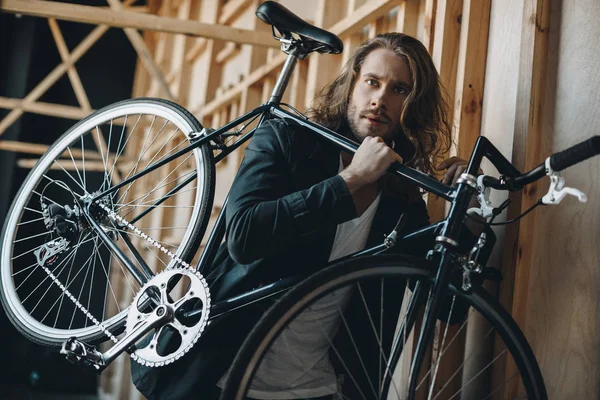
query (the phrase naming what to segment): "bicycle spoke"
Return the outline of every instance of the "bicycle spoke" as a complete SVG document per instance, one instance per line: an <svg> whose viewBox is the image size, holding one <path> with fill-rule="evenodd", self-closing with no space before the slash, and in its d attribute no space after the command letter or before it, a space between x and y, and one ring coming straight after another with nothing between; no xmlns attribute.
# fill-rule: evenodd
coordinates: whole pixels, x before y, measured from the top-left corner
<svg viewBox="0 0 600 400"><path fill-rule="evenodd" d="M76 257L73 257L69 268L67 278L65 281L66 282L65 289L66 291L70 286L73 281L69 282L70 277ZM53 285L51 283L38 301L36 305L31 311L32 314L38 306L46 295ZM65 294L64 289L62 293L59 297L55 302L51 308L57 303L59 299L63 299ZM64 269L64 265L59 273L54 276L58 279ZM93 255L92 253L86 262L86 263L90 260ZM84 264L81 268L85 267L85 262ZM49 274L46 278L50 278ZM63 282L60 279L59 282ZM43 322L43 319L40 321Z"/></svg>
<svg viewBox="0 0 600 400"><path fill-rule="evenodd" d="M108 270L106 267L103 261L102 262L102 257L99 257L99 259L103 269L103 271L107 280L107 285L109 288L111 292L116 305L117 309L120 314L121 311L120 306L113 289L112 285L110 281L110 264ZM106 310L106 303L107 305L106 297L109 291L105 291L105 294L103 310L103 317L104 317ZM105 243L101 242L101 245L104 245L108 250L108 248ZM109 261L110 263L110 258Z"/></svg>
<svg viewBox="0 0 600 400"><path fill-rule="evenodd" d="M191 152L184 160L167 175L156 185L158 185L162 184L165 180L169 178L173 173L175 173L178 168L186 162L189 158L193 156L193 155ZM155 191L156 190L153 190L142 198L142 200L146 199L149 195ZM120 199L116 202L120 202L122 198L118 198Z"/></svg>
<svg viewBox="0 0 600 400"><path fill-rule="evenodd" d="M384 352L381 340L381 338L377 336L377 331L370 312L369 312L366 300L363 292L360 283L357 283L357 285L361 298L363 305L368 317L370 325L376 338L379 349L379 356L381 361L382 356L385 363L388 364L388 360ZM397 395L399 396L398 388L397 388L395 383L392 378L392 385L393 385Z"/></svg>
<svg viewBox="0 0 600 400"><path fill-rule="evenodd" d="M338 306L338 312L340 315L343 323L347 331L353 347L355 352L358 357L359 361L367 379L370 387L372 391L377 399L377 392L371 380L363 359L362 358L353 336L350 331L349 327L341 309ZM366 307L365 310L369 313L368 309Z"/></svg>
<svg viewBox="0 0 600 400"><path fill-rule="evenodd" d="M28 224L35 222L41 221L45 218L41 217L40 218L36 218L28 221L22 222L15 224L18 226L20 226Z"/></svg>
<svg viewBox="0 0 600 400"><path fill-rule="evenodd" d="M453 399L459 394L468 386L480 375L492 365L493 363L507 352L507 349L504 349L502 352L489 363L477 374L473 377L460 389L449 398L449 400Z"/></svg>
<svg viewBox="0 0 600 400"><path fill-rule="evenodd" d="M16 240L13 241L13 243L17 243L25 241L38 237L47 235L53 233L50 231L46 231L44 232Z"/></svg>
<svg viewBox="0 0 600 400"><path fill-rule="evenodd" d="M445 324L444 334L443 334L439 353L436 362L435 361L434 366L428 398L430 400L433 393L434 388L436 377L437 379L437 374L439 367L440 361L442 354L441 350L443 350L445 341L450 323L449 322ZM451 318L455 302L456 296L453 296L448 318L449 321Z"/></svg>
<svg viewBox="0 0 600 400"><path fill-rule="evenodd" d="M85 151L83 139L83 136L80 136L81 145L82 151L82 166L83 172L82 170L83 178L83 183L84 187L87 187L86 180L85 161Z"/></svg>
<svg viewBox="0 0 600 400"><path fill-rule="evenodd" d="M458 373L462 370L464 366L471 358L475 352L472 348L468 356L464 358L463 362L461 364L447 381L445 385L439 390L437 394L434 398L434 400L439 396L450 383ZM491 328L481 341L485 342L488 337L494 330ZM448 346L441 355L442 356L451 345L449 342ZM463 329L463 328L467 324L463 323L463 327L459 331ZM457 333L454 338L458 337L458 331Z"/></svg>
<svg viewBox="0 0 600 400"><path fill-rule="evenodd" d="M154 116L151 124L148 130L145 135L144 145L143 143L142 148L142 149L135 164L133 165L127 174L125 174L125 179L129 178L131 176L136 173L139 164L145 151L144 149L149 135L152 129L152 127L156 118L156 116ZM124 192L123 197L125 198L131 187L135 181L135 180L131 182L130 182Z"/></svg>
<svg viewBox="0 0 600 400"><path fill-rule="evenodd" d="M125 217L134 209L123 210L127 207L132 207L131 204L142 199L146 199L150 195L166 186L170 185L172 183L186 178L185 174L176 178L171 181L166 183L159 187L155 188L149 193L145 193L137 198L127 203L116 203L114 204L121 206L116 209L117 212L125 212ZM159 198L155 198L139 203L142 205L146 205L151 206L159 200L166 199L170 198L176 195L196 190L197 186L192 187L183 191L180 190L167 196L167 194ZM193 172L186 174L190 176L196 172L192 171Z"/></svg>
<svg viewBox="0 0 600 400"><path fill-rule="evenodd" d="M57 164L71 180L81 188L85 194L88 194L87 190L65 169L59 161L60 160L57 159L53 160L53 163Z"/></svg>
<svg viewBox="0 0 600 400"><path fill-rule="evenodd" d="M62 181L58 181L53 179L49 177L45 174L41 176L53 183L54 183L61 188L69 192L70 194L75 195L80 198L84 196L83 195L73 191L73 190L64 183Z"/></svg>

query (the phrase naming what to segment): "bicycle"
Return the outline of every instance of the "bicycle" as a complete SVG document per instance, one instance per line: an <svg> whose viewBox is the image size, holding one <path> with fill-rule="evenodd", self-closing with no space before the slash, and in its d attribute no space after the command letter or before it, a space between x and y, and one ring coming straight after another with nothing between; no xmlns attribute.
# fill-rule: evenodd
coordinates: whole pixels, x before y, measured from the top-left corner
<svg viewBox="0 0 600 400"><path fill-rule="evenodd" d="M207 229L215 190L214 165L245 143L262 123L271 118L287 118L343 151L356 152L357 144L313 122L280 101L297 61L312 52L340 54L343 43L334 35L306 23L278 4L267 2L258 7L257 16L272 27L274 35L288 56L268 102L216 130L203 128L193 115L175 103L156 99L133 99L106 106L75 125L53 144L28 174L8 213L2 234L1 299L9 319L24 336L41 345L58 346L70 361L86 364L100 372L125 351L142 366L159 367L175 362L193 347L213 320L256 302L281 296L255 327L236 356L223 391L223 399L242 399L269 346L294 319L327 295L343 292L347 286L368 314L360 319L374 333L375 349L361 355L352 339L361 376L352 376L339 351L331 347L349 386L354 385L357 398L384 398L406 394L412 399L427 390L429 398L454 396L484 397L463 387L456 393L445 392L459 372L466 369L463 363L443 387L436 382L441 358L455 338L447 340L447 325L429 371L422 372L438 318L447 312L449 320L459 301L471 306L467 319L478 313L491 327L482 341L501 341L505 348L494 353L494 361L508 354L516 365L527 399L547 399L543 379L532 351L520 329L505 309L481 287L481 280L495 278L478 259L486 240L485 233L463 253L458 238L472 194L478 194L481 215L487 219L499 213L507 204L494 208L489 201L489 189L516 191L547 175L551 180L550 190L539 203L556 205L569 193L585 201L583 193L565 186L559 171L600 153L599 135L550 157L532 171L522 174L484 137L478 138L467 168L455 189L405 165L394 166L394 172L452 204L446 219L400 237L402 218L381 244L339 260L313 275L288 277L213 304L208 284L202 273L211 265L224 234L224 203L196 267L189 264ZM383 310L371 315L366 299L382 297L393 289L393 297L412 296L398 306L398 317L384 319ZM431 235L436 241L425 259L384 253L397 246L409 246ZM168 354L157 350L166 329L179 335L180 341ZM476 174L483 157L488 158L501 174L500 178ZM111 340L115 344L103 354L91 344ZM378 368L368 371L361 357L374 357ZM125 154L135 141L142 149L137 157ZM156 240L156 232L169 229L177 235ZM482 390L489 397L499 392L487 383ZM118 296L119 284L131 290L126 296ZM349 327L340 307L339 326ZM395 334L382 337L383 324ZM465 379L467 388L482 375ZM151 338L144 348L139 343L143 337ZM183 226L163 226L166 220ZM462 317L459 332L467 326ZM392 377L403 370L404 377ZM257 126L245 132L254 121Z"/></svg>

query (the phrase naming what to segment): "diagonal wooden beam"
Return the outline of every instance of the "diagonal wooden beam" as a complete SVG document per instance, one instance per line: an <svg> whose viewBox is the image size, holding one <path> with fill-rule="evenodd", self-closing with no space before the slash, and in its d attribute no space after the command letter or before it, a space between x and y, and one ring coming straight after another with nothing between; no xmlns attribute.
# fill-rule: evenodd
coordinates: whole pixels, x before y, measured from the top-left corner
<svg viewBox="0 0 600 400"><path fill-rule="evenodd" d="M68 68L67 73L81 108L91 114L92 109L87 95L75 66L72 63ZM55 19L51 18L48 21L52 34L63 62L67 62L70 55L63 36ZM108 159L109 148L105 140L103 135L99 134L96 135L92 134L92 138L100 154L106 153ZM121 180L118 171L114 170L111 175L114 182L118 184Z"/></svg>
<svg viewBox="0 0 600 400"><path fill-rule="evenodd" d="M84 110L91 111L91 106L78 73L75 68L74 64L70 64L67 68L67 74L73 88L78 101L80 105ZM50 18L48 21L50 29L56 44L63 63L67 62L69 58L69 52L57 22L54 18Z"/></svg>
<svg viewBox="0 0 600 400"><path fill-rule="evenodd" d="M102 25L95 28L74 50L66 61L60 64L48 75L22 100L26 106L35 101L45 93L68 69L70 65L72 65L84 55L109 28L107 25ZM18 108L11 111L0 123L0 136L5 132L7 128L19 118L23 113L23 108Z"/></svg>
<svg viewBox="0 0 600 400"><path fill-rule="evenodd" d="M97 27L79 43L67 59L60 64L37 85L22 101L21 106L13 110L2 120L0 120L0 136L5 132L7 128L19 118L23 113L25 109L31 109L31 103L35 102L40 97L67 71L70 65L72 65L82 57L100 38L109 29L109 25L101 25ZM127 6L133 3L136 0L125 0L123 4ZM3 0L0 4L0 11L4 8L7 2ZM64 112L67 106L57 106ZM72 118L68 110L66 118ZM44 108L48 111L48 106Z"/></svg>
<svg viewBox="0 0 600 400"><path fill-rule="evenodd" d="M100 7L87 6L49 1L33 0L1 0L0 5L0 11L12 13L94 24L108 25L114 27L139 29L183 34L224 40L239 43L270 47L279 47L279 43L273 39L271 34L221 25L203 23L197 21L183 20L176 18L165 17L128 11L121 11L107 10Z"/></svg>
<svg viewBox="0 0 600 400"><path fill-rule="evenodd" d="M124 28L124 32L132 44L145 68L156 81L163 95L168 99L172 101L176 100L171 91L168 84L165 79L164 75L154 60L140 33L136 30L132 28ZM124 9L119 0L107 0L107 1L112 9L121 13Z"/></svg>

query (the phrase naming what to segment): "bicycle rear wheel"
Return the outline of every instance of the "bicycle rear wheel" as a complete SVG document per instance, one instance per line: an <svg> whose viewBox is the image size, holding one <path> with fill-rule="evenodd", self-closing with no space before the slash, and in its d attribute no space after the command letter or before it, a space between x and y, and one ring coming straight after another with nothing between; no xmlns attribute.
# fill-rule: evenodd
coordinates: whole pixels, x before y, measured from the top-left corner
<svg viewBox="0 0 600 400"><path fill-rule="evenodd" d="M250 396L272 391L284 381L287 389L277 394L277 398L319 397L335 393L345 399L489 399L504 398L504 391L512 393L521 384L526 399L547 399L542 377L533 353L515 322L493 297L479 288L467 294L451 286L448 299L447 320L462 309L465 314L460 323L452 326L440 322L426 362L421 369L416 392L410 397L407 392L410 368L423 309L422 304L429 294L435 276L426 260L397 256L377 256L354 259L330 267L312 276L283 296L259 321L242 346L229 372L222 395L221 400L243 399L250 389ZM504 377L507 363L514 362L518 368L518 374ZM285 382L298 367L302 372ZM310 357L300 360L306 356L301 351L312 353ZM284 357L288 364L280 363Z"/></svg>
<svg viewBox="0 0 600 400"><path fill-rule="evenodd" d="M109 249L82 213L82 199L92 197L183 148L189 143L190 133L200 131L203 127L188 111L174 103L158 99L133 99L107 106L79 122L56 141L32 168L15 198L6 219L1 240L1 300L11 322L29 339L44 345L59 345L72 335L89 342L101 341L107 338L98 322L116 335L123 327L129 304L142 285ZM214 168L212 151L205 145L171 161L98 201L103 207L95 207L94 218L135 265L146 270L149 275L175 265L175 261L144 239L140 233L109 217L108 209L123 218L181 259L190 262L200 243L210 215L214 191ZM49 263L47 268L40 267L40 260Z"/></svg>

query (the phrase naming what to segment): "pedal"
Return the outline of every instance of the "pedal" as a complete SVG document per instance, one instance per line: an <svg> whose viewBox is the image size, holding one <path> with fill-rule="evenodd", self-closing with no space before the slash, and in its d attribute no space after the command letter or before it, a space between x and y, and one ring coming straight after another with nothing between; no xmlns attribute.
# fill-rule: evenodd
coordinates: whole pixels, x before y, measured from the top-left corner
<svg viewBox="0 0 600 400"><path fill-rule="evenodd" d="M92 346L80 341L75 337L71 337L63 343L60 353L66 356L66 359L72 363L77 364L81 364L93 367L98 371L102 369L105 365L104 359L103 355Z"/></svg>

